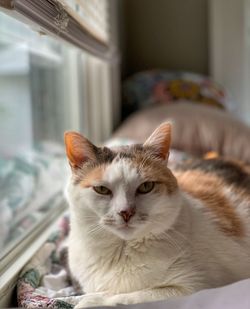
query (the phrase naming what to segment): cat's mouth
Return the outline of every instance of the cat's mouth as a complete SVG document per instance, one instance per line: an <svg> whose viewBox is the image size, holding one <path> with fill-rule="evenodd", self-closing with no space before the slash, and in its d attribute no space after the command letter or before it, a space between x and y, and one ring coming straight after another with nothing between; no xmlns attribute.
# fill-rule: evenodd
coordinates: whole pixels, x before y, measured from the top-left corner
<svg viewBox="0 0 250 309"><path fill-rule="evenodd" d="M124 224L120 225L117 227L119 230L131 230L135 228L127 223Z"/></svg>
<svg viewBox="0 0 250 309"><path fill-rule="evenodd" d="M107 226L111 226L119 230L126 230L135 229L135 226L130 222L122 222L124 223L119 222L119 223L114 220L115 219L111 219L107 220L106 218L103 223Z"/></svg>
<svg viewBox="0 0 250 309"><path fill-rule="evenodd" d="M116 220L113 220L108 222L105 220L104 224L106 227L106 228L110 230L116 235L123 239L130 239L131 237L136 231L138 227L136 226L138 225L133 222L116 222Z"/></svg>
<svg viewBox="0 0 250 309"><path fill-rule="evenodd" d="M130 222L113 222L113 224L106 224L106 228L112 232L114 234L120 238L125 240L129 240L135 237L136 233L137 235L138 228L137 224L133 222L132 223Z"/></svg>

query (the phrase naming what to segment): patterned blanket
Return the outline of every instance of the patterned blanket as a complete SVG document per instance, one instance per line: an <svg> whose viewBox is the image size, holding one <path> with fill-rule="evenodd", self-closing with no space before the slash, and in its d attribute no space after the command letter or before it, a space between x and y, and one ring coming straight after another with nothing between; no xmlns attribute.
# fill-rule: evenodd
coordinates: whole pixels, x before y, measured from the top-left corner
<svg viewBox="0 0 250 309"><path fill-rule="evenodd" d="M69 218L67 214L58 223L58 228L24 268L21 273L17 285L17 290L18 306L26 308L73 308L73 305L69 302L72 297L77 295L77 292L72 285L70 276L67 270L65 258L66 254L65 247L63 247L63 240L67 237L69 229Z"/></svg>

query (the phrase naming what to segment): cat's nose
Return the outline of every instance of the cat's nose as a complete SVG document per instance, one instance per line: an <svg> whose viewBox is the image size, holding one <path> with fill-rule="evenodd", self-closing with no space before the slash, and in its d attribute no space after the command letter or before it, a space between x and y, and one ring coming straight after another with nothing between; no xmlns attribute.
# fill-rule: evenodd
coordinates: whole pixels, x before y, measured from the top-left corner
<svg viewBox="0 0 250 309"><path fill-rule="evenodd" d="M118 213L123 219L126 223L129 222L130 219L133 215L134 217L135 212L135 208L128 208L124 210L123 210Z"/></svg>

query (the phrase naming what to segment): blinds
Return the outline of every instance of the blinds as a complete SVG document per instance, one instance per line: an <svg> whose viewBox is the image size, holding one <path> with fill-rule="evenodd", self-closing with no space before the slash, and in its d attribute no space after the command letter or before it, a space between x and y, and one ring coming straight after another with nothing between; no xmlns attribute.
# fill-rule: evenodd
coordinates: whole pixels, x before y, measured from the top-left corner
<svg viewBox="0 0 250 309"><path fill-rule="evenodd" d="M84 27L98 39L102 41L107 43L109 39L109 9L107 0L59 0L71 14L74 12L74 15Z"/></svg>
<svg viewBox="0 0 250 309"><path fill-rule="evenodd" d="M109 0L0 0L0 7L8 8L19 16L24 17L28 20L31 21L40 27L39 31L44 32L49 32L58 36L100 58L109 59L113 58L110 40L110 17Z"/></svg>
<svg viewBox="0 0 250 309"><path fill-rule="evenodd" d="M0 7L2 7L6 9L11 9L12 3L11 5L11 1L7 0L0 0Z"/></svg>

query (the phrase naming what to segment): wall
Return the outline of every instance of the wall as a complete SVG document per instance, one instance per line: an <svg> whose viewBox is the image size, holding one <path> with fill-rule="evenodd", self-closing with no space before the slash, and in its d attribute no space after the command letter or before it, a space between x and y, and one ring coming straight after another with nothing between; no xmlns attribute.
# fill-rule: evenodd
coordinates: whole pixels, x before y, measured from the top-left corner
<svg viewBox="0 0 250 309"><path fill-rule="evenodd" d="M210 0L210 56L211 74L213 78L227 89L229 90L232 107L234 113L250 124L250 90L249 86L250 82L250 6L250 0Z"/></svg>
<svg viewBox="0 0 250 309"><path fill-rule="evenodd" d="M153 68L162 68L174 70L187 70L207 74L208 72L208 13L208 0L122 0L122 9L121 24L122 32L123 72L124 77L138 71Z"/></svg>

